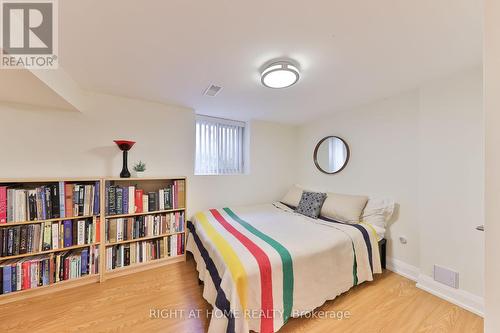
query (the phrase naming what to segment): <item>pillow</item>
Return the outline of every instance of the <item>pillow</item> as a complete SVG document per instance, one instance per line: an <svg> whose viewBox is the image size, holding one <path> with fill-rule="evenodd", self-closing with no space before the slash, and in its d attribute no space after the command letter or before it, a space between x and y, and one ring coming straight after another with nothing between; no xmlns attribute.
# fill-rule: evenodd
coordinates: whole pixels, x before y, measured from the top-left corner
<svg viewBox="0 0 500 333"><path fill-rule="evenodd" d="M368 196L361 196L351 195L332 193L328 193L325 201L321 210L321 215L340 222L351 223L359 223L364 209L368 200Z"/></svg>
<svg viewBox="0 0 500 333"><path fill-rule="evenodd" d="M326 193L313 192L303 191L300 201L295 211L300 214L313 218L317 218L320 213L322 205L326 198Z"/></svg>
<svg viewBox="0 0 500 333"><path fill-rule="evenodd" d="M289 206L296 207L297 207L301 199L303 191L304 190L296 185L293 185L287 193L283 198L281 202Z"/></svg>
<svg viewBox="0 0 500 333"><path fill-rule="evenodd" d="M387 222L393 214L395 205L394 199L390 198L384 198L370 197L366 206L363 212L362 220L367 223L385 228Z"/></svg>

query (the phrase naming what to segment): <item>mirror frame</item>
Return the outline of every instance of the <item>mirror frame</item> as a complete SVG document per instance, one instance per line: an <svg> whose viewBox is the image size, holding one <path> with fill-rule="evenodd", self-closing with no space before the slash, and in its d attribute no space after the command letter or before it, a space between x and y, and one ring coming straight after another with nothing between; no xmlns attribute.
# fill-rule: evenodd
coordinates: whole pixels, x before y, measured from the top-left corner
<svg viewBox="0 0 500 333"><path fill-rule="evenodd" d="M349 146L345 140L340 137L331 135L332 136L327 136L320 140L316 145L313 154L313 159L314 163L318 170L326 174L333 175L331 174L336 174L342 171L347 165L350 159L350 150ZM336 138L342 141L346 148L347 154L346 159L342 167L338 170L334 172L328 172L322 169L318 162L317 157L317 153L320 146L323 142L331 138Z"/></svg>

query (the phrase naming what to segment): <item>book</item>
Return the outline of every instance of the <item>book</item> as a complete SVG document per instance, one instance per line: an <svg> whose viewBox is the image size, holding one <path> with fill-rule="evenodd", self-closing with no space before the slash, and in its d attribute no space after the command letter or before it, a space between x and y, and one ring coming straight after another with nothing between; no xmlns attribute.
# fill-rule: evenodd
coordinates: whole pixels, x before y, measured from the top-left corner
<svg viewBox="0 0 500 333"><path fill-rule="evenodd" d="M19 254L24 254L28 253L28 226L26 225L22 225L20 229L20 241Z"/></svg>
<svg viewBox="0 0 500 333"><path fill-rule="evenodd" d="M51 218L57 218L61 217L60 212L60 199L59 184L53 184L51 185L50 186L51 206Z"/></svg>
<svg viewBox="0 0 500 333"><path fill-rule="evenodd" d="M52 248L55 249L59 249L60 246L59 245L60 241L59 236L59 224L57 223L53 223L51 227L52 227Z"/></svg>
<svg viewBox="0 0 500 333"><path fill-rule="evenodd" d="M7 187L5 186L0 186L0 224L7 223Z"/></svg>
<svg viewBox="0 0 500 333"><path fill-rule="evenodd" d="M165 189L160 189L158 192L158 210L165 210Z"/></svg>
<svg viewBox="0 0 500 333"><path fill-rule="evenodd" d="M85 244L85 220L78 220L77 223L77 236L76 245L81 245Z"/></svg>
<svg viewBox="0 0 500 333"><path fill-rule="evenodd" d="M3 294L6 294L11 292L12 291L11 276L11 266L7 263L5 263L2 267L3 277L2 282L3 280Z"/></svg>
<svg viewBox="0 0 500 333"><path fill-rule="evenodd" d="M117 186L116 189L116 202L115 206L116 214L123 214L123 188Z"/></svg>
<svg viewBox="0 0 500 333"><path fill-rule="evenodd" d="M116 231L116 241L122 241L124 240L123 235L124 237L123 227L124 225L123 220L124 220L123 218L119 218L118 220L117 218Z"/></svg>
<svg viewBox="0 0 500 333"><path fill-rule="evenodd" d="M62 181L61 180L58 184L59 196L59 216L60 218L65 217L66 212L65 203L66 205L65 194L65 183Z"/></svg>
<svg viewBox="0 0 500 333"><path fill-rule="evenodd" d="M172 208L174 208L174 209L178 207L177 198L177 183L175 180L172 185Z"/></svg>
<svg viewBox="0 0 500 333"><path fill-rule="evenodd" d="M7 249L6 254L7 252L7 256L11 256L15 253L13 252L14 250L13 246L14 244L14 230L13 228L9 228L8 230Z"/></svg>
<svg viewBox="0 0 500 333"><path fill-rule="evenodd" d="M88 249L86 248L81 251L81 275L85 275L88 274L88 258L89 260Z"/></svg>
<svg viewBox="0 0 500 333"><path fill-rule="evenodd" d="M64 229L63 228L64 232L63 238L64 240L64 247L69 247L73 245L72 239L73 239L72 233L73 235L72 226L72 221L70 220L65 220L63 221Z"/></svg>
<svg viewBox="0 0 500 333"><path fill-rule="evenodd" d="M42 249L42 242L43 244L42 233L43 229L41 224L35 224L37 225L33 225L32 235L33 239L32 244L32 251L35 252L40 252Z"/></svg>
<svg viewBox="0 0 500 333"><path fill-rule="evenodd" d="M150 211L149 206L149 199L147 194L143 194L142 198L143 200L143 204L142 202L143 207L142 211L144 212L148 212Z"/></svg>
<svg viewBox="0 0 500 333"><path fill-rule="evenodd" d="M100 241L100 233L101 235L100 228L100 219L98 216L96 219L95 228L96 232L95 233L95 242L99 243Z"/></svg>
<svg viewBox="0 0 500 333"><path fill-rule="evenodd" d="M135 192L135 213L142 213L144 208L143 207L143 199L144 191L141 189L136 189Z"/></svg>
<svg viewBox="0 0 500 333"><path fill-rule="evenodd" d="M177 186L177 204L176 208L181 208L185 207L185 180L177 180L175 182Z"/></svg>
<svg viewBox="0 0 500 333"><path fill-rule="evenodd" d="M154 192L149 192L148 195L148 206L150 211L158 211L159 209L158 197L158 193Z"/></svg>
<svg viewBox="0 0 500 333"><path fill-rule="evenodd" d="M114 185L110 185L108 188L108 214L111 215L115 215L116 213L116 188Z"/></svg>
<svg viewBox="0 0 500 333"><path fill-rule="evenodd" d="M94 194L93 198L94 202L93 209L93 214L96 215L100 214L100 181L96 181L94 187Z"/></svg>
<svg viewBox="0 0 500 333"><path fill-rule="evenodd" d="M110 219L108 223L108 240L113 243L117 241L117 219Z"/></svg>
<svg viewBox="0 0 500 333"><path fill-rule="evenodd" d="M124 266L129 266L130 264L130 245L128 244L123 247L124 251L124 258L123 262Z"/></svg>
<svg viewBox="0 0 500 333"><path fill-rule="evenodd" d="M36 190L29 190L27 194L28 206L28 220L32 221L38 219L38 208L37 201Z"/></svg>
<svg viewBox="0 0 500 333"><path fill-rule="evenodd" d="M128 188L124 188L122 191L122 198L123 196L122 203L122 212L123 214L127 214L130 213L129 210L129 193Z"/></svg>
<svg viewBox="0 0 500 333"><path fill-rule="evenodd" d="M42 192L42 188L37 188L33 191L35 191L36 207L36 219L39 220L43 219L43 212L44 210L42 206L44 206L42 199L43 199Z"/></svg>
<svg viewBox="0 0 500 333"><path fill-rule="evenodd" d="M73 217L73 196L74 188L73 184L67 183L64 184L65 205L65 217Z"/></svg>
<svg viewBox="0 0 500 333"><path fill-rule="evenodd" d="M45 224L44 222L43 233L43 241L42 250L45 251L49 250L51 249L52 239L52 225L50 222L46 222Z"/></svg>
<svg viewBox="0 0 500 333"><path fill-rule="evenodd" d="M31 268L30 269L31 262L28 260L26 260L22 262L21 267L22 274L21 283L21 289L29 289L31 286L31 284L29 283L31 280L30 274Z"/></svg>
<svg viewBox="0 0 500 333"><path fill-rule="evenodd" d="M15 198L14 193L14 189L7 189L7 204L8 202L7 211L7 222L10 222L15 220L14 218L14 214L13 207L15 206L14 199Z"/></svg>
<svg viewBox="0 0 500 333"><path fill-rule="evenodd" d="M79 212L78 216L83 216L85 213L85 185L80 185L79 187L78 206L78 212ZM88 210L87 211L88 213Z"/></svg>
<svg viewBox="0 0 500 333"><path fill-rule="evenodd" d="M127 240L134 239L134 223L135 219L133 218L128 218L127 221L127 234L126 238Z"/></svg>
<svg viewBox="0 0 500 333"><path fill-rule="evenodd" d="M20 226L17 226L13 228L14 230L14 234L13 255L17 255L19 254L20 246Z"/></svg>
<svg viewBox="0 0 500 333"><path fill-rule="evenodd" d="M164 189L165 193L164 201L165 209L171 209L173 208L172 199L172 189L171 184Z"/></svg>
<svg viewBox="0 0 500 333"><path fill-rule="evenodd" d="M135 201L135 186L129 186L128 189L128 213L134 213L136 212Z"/></svg>
<svg viewBox="0 0 500 333"><path fill-rule="evenodd" d="M83 214L81 215L85 216L89 216L91 214L90 211L91 205L90 207L91 195L91 186L89 185L85 185L83 188Z"/></svg>

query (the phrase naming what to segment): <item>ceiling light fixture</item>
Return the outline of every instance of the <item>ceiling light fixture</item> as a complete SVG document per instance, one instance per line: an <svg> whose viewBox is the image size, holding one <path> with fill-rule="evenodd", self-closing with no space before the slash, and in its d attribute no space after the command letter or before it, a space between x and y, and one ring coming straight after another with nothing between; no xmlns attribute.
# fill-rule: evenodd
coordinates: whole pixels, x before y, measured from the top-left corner
<svg viewBox="0 0 500 333"><path fill-rule="evenodd" d="M265 68L261 74L261 81L264 86L271 88L285 88L293 85L298 81L300 76L298 67L287 61L280 61L272 63Z"/></svg>

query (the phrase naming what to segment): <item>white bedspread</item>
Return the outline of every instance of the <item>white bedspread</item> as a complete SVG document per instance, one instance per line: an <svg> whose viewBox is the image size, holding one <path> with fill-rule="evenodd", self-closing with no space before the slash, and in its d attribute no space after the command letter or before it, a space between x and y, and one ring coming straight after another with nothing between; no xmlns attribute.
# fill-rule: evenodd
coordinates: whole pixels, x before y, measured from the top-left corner
<svg viewBox="0 0 500 333"><path fill-rule="evenodd" d="M381 273L380 259L376 234L371 226L364 224L350 225L310 218L295 213L281 203L212 210L196 214L189 226L190 232L187 243L187 250L193 253L200 279L204 282L203 297L220 313L213 315L208 332L214 333L227 332L246 333L250 330L267 333L278 331L290 317L296 317L309 312L359 283L373 280L373 273Z"/></svg>

